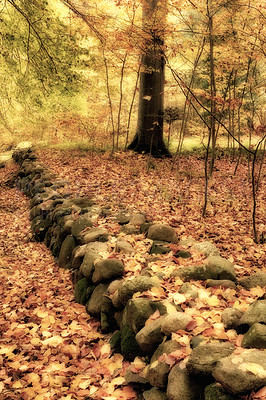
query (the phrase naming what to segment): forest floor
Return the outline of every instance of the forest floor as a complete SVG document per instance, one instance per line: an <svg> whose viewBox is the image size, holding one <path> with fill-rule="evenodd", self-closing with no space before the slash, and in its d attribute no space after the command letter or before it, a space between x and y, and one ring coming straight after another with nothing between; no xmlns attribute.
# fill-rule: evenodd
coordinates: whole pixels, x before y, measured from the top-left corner
<svg viewBox="0 0 266 400"><path fill-rule="evenodd" d="M9 162L5 168L0 169L0 303L2 311L0 318L0 400L82 399L86 398L111 400L137 398L131 386L124 385L124 373L130 365L120 354L112 354L108 342L109 335L100 334L98 322L87 314L84 307L74 302L73 286L69 271L59 269L45 244L32 241L29 218L29 200L15 187L5 184L18 167ZM37 152L40 159L55 175L69 182L68 191L95 198L99 205L109 205L114 212L120 210L122 206L146 213L149 220L171 224L181 239L190 237L202 241L209 240L218 247L222 255L234 263L238 278L265 269L265 245L253 243L252 235L252 192L246 161L240 164L236 175L232 174L236 165L227 159L217 160L214 174L209 185L209 202L205 219L201 215L204 193L204 161L193 156L181 156L178 176L168 160L153 160L149 163L147 157L133 154L99 154L77 151L43 150ZM265 232L265 177L262 176L257 199L257 217L259 233ZM243 290L234 297L244 309L263 293ZM119 226L108 222L108 230L117 233ZM139 359L130 364L136 368L142 363ZM138 253L134 262L139 265ZM209 308L210 315L213 307L210 301ZM142 240L139 234L135 242Z"/></svg>

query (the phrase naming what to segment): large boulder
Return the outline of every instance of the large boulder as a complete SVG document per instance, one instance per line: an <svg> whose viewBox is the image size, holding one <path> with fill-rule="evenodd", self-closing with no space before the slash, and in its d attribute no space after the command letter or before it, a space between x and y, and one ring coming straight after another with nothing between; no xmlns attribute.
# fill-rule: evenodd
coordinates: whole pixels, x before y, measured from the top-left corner
<svg viewBox="0 0 266 400"><path fill-rule="evenodd" d="M222 358L217 364L213 372L214 379L218 382L230 393L236 395L249 392L253 390L255 391L266 385L266 350L261 350L251 349L245 351L238 355L233 354L228 357Z"/></svg>
<svg viewBox="0 0 266 400"><path fill-rule="evenodd" d="M187 364L187 370L191 373L195 375L199 374L202 375L211 375L211 374L217 363L219 359L229 356L235 349L234 345L229 342L223 342L215 341L208 343L203 343L193 349L189 357Z"/></svg>
<svg viewBox="0 0 266 400"><path fill-rule="evenodd" d="M236 281L236 273L233 265L230 261L219 256L211 256L207 258L205 263L201 265L192 266L184 267L174 273L173 275L178 276L185 280L189 280L193 279L198 280L206 280L210 279L219 280L227 280Z"/></svg>
<svg viewBox="0 0 266 400"><path fill-rule="evenodd" d="M174 229L167 225L161 224L153 224L149 229L147 233L147 238L157 241L169 242L176 243L178 242L178 239L176 233Z"/></svg>
<svg viewBox="0 0 266 400"><path fill-rule="evenodd" d="M160 390L155 387L154 387L149 390L147 390L143 392L143 396L144 400L167 400L166 393Z"/></svg>

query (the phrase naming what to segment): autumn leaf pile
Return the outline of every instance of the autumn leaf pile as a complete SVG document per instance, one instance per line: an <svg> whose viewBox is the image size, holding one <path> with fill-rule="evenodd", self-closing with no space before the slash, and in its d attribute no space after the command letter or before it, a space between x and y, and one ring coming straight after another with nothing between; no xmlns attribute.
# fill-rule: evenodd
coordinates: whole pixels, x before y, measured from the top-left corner
<svg viewBox="0 0 266 400"><path fill-rule="evenodd" d="M31 238L29 217L29 200L15 188L5 184L9 174L15 171L16 167L11 164L0 171L1 186L0 209L0 304L2 311L0 318L0 387L1 399L53 399L104 399L108 400L137 398L131 386L125 385L124 376L128 367L134 372L144 371L145 361L138 358L130 364L119 354L112 354L108 342L109 336L100 333L98 322L87 314L84 307L74 303L73 288L69 272L58 268L45 244L35 243ZM112 216L124 206L133 210L145 212L152 221L164 222L174 227L180 238L191 237L197 240L210 240L220 249L221 255L234 262L238 278L265 268L265 250L262 245L254 243L252 239L251 208L251 187L245 163L240 165L237 174L233 176L234 165L226 160L217 160L214 176L210 182L209 203L207 216L204 220L201 215L204 188L203 161L194 157L181 159L178 177L169 161L155 160L150 164L146 157L123 153L96 155L91 153L41 150L37 156L57 176L68 181L67 192L93 196L101 206L109 205L112 214L97 221L98 225L106 227L110 233L118 233L119 227ZM240 350L241 336L232 331L225 332L221 320L221 313L226 307L233 306L245 311L250 303L263 295L263 289L240 290L212 288L207 291L201 281L193 283L199 294L197 301L177 292L183 283L180 279L164 281L161 289L153 288L143 295L156 299L169 298L194 318L189 334L180 331L172 335L181 343L183 348L166 361L170 364L185 359L189 353L189 339L198 334L232 341ZM127 275L138 274L146 265L147 252L150 244L142 235L133 235L128 238L136 252L124 258ZM179 262L174 256L176 248L170 254L161 256L149 266L157 273L162 268L168 277ZM265 229L265 216L263 212L263 200L265 196L265 187L261 186L258 197L258 225L261 232ZM200 262L204 255L196 253L185 264Z"/></svg>

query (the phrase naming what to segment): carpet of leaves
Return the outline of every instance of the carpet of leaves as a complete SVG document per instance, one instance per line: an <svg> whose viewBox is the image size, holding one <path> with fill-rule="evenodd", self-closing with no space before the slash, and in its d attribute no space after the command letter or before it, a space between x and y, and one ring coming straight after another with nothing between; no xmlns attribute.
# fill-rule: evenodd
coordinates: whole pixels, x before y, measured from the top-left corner
<svg viewBox="0 0 266 400"><path fill-rule="evenodd" d="M108 336L100 333L98 322L87 314L84 307L74 303L73 288L69 272L58 268L45 244L32 242L29 219L29 202L18 190L4 184L8 175L16 170L16 166L9 165L0 171L1 192L0 201L0 305L2 311L0 317L0 387L1 399L39 400L44 399L104 399L108 400L136 398L136 394L124 381L125 370L130 367L133 372L142 371L145 365L144 361L138 358L129 365L120 354L112 354L108 342ZM194 157L180 159L179 175L172 169L169 161L156 160L149 164L146 157L122 153L97 155L83 152L51 151L43 150L38 152L39 159L58 176L70 182L66 190L82 195L93 196L101 206L109 205L114 213L123 206L146 213L151 220L167 223L174 227L180 238L192 237L198 240L211 240L220 250L222 255L234 262L238 278L265 268L265 249L262 244L255 244L252 239L251 208L251 185L247 175L247 166L241 163L237 175L233 175L234 165L225 160L217 161L216 170L210 184L208 213L204 220L201 215L204 190L203 161ZM213 288L207 290L201 282L194 282L200 297L197 301L176 292L183 282L177 279L165 281L162 290L153 289L144 295L155 299L170 298L193 316L195 322L190 326L190 333L178 332L172 335L183 345L182 351L169 357L169 364L186 359L189 353L189 339L196 334L232 341L240 351L241 336L232 331L225 332L221 323L221 311L230 305L244 310L257 298L263 296L263 290L256 288L251 291ZM141 234L127 237L137 251L130 256L124 258L128 275L138 274L146 264L145 258L150 244ZM172 252L149 265L156 272L162 268L167 276L175 268L180 267ZM265 229L265 216L262 211L265 198L265 186L259 189L257 217L261 234ZM99 225L106 226L111 233L117 233L119 228L112 218L98 220ZM191 262L199 262L202 254L194 254Z"/></svg>

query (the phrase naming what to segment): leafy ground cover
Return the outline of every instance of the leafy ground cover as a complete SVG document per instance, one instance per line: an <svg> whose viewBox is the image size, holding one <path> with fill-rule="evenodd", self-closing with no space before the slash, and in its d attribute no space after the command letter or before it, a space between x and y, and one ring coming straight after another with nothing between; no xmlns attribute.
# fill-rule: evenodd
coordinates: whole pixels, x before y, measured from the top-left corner
<svg viewBox="0 0 266 400"><path fill-rule="evenodd" d="M2 311L0 318L0 360L2 367L0 373L0 387L1 399L79 399L129 399L137 396L130 386L124 385L124 375L127 368L132 368L135 372L141 370L146 363L137 358L131 365L118 354L112 354L108 342L109 335L100 334L98 322L86 314L84 307L74 303L73 288L69 272L58 268L44 244L32 242L30 230L28 201L16 188L5 185L10 173L15 172L15 166L9 164L0 171L1 192L0 205L0 300ZM208 214L204 220L201 216L204 189L203 160L191 156L180 159L180 171L178 177L168 161L157 160L148 165L146 157L122 153L101 155L78 151L74 152L39 150L39 159L58 176L69 181L68 191L95 197L100 205L110 205L113 212L120 210L122 206L144 212L151 220L168 223L175 228L180 238L191 237L197 240L211 240L220 250L222 255L234 262L238 278L263 269L265 265L265 248L260 244L255 244L252 239L251 210L251 184L247 177L247 165L241 164L236 176L233 175L234 165L226 160L218 160L210 186ZM240 346L242 336L232 333L225 333L220 322L221 311L229 305L245 310L257 298L263 295L263 289L239 290L228 289L224 291L215 289L206 297L204 293L205 287L199 282L198 289L203 291L201 301L196 305L190 305L190 311L197 320L197 325L192 327L192 334L204 331L208 335L232 341L236 346ZM142 252L146 251L144 237L134 234L130 239L139 251L127 257L128 271L138 274L143 262ZM265 229L265 216L263 212L263 200L265 196L265 186L261 186L258 198L258 217L260 233ZM181 302L185 310L188 305L182 297L173 297L181 283L176 280L165 287L176 303ZM115 234L120 227L111 219L102 218L96 222ZM178 332L178 338L184 345L183 359L188 355L188 338ZM170 254L161 258L165 265L173 265ZM155 297L162 293L153 293Z"/></svg>

